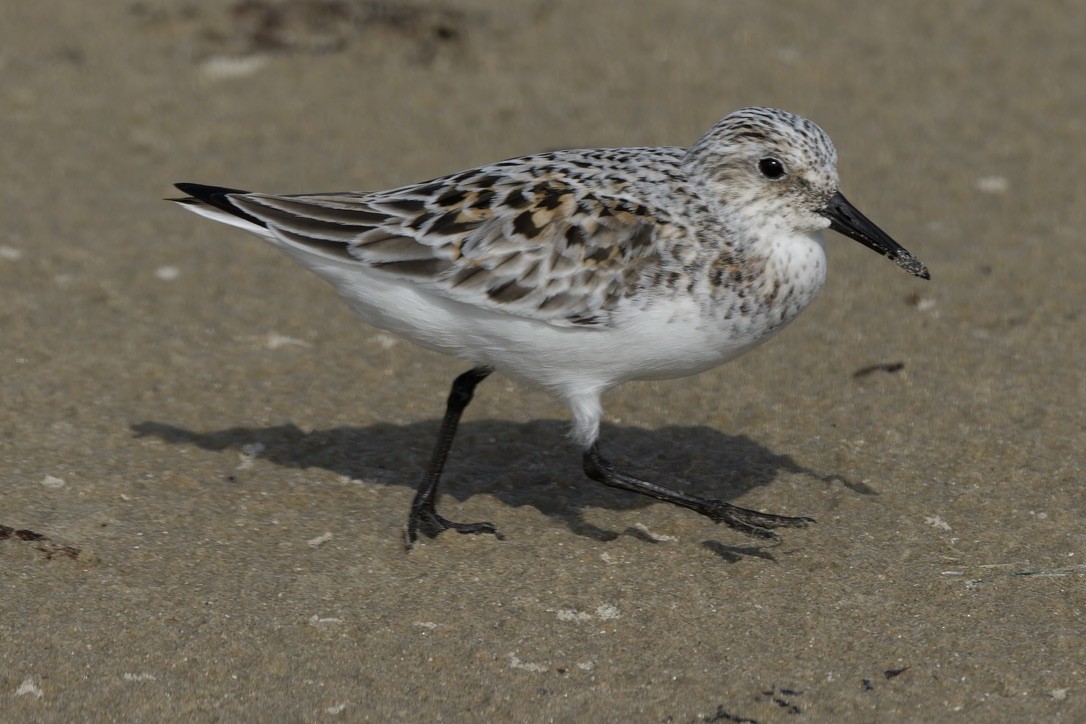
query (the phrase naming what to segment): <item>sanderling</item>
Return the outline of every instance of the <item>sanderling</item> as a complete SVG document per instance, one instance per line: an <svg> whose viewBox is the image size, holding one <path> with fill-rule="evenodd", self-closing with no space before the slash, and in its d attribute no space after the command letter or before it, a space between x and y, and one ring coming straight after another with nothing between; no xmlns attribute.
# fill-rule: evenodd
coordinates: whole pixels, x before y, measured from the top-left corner
<svg viewBox="0 0 1086 724"><path fill-rule="evenodd" d="M883 254L914 275L929 279L926 267L858 211L839 193L834 144L817 125L792 113L753 106L726 116L691 147L647 147L569 150L524 156L389 191L275 195L186 183L176 184L189 198L176 199L191 211L257 234L333 285L360 319L427 348L468 360L476 366L454 380L431 460L418 485L405 530L409 547L421 532L432 537L445 530L499 535L491 522L459 523L440 517L435 508L437 485L461 416L479 383L495 370L540 385L571 406L574 437L583 450L583 471L594 481L682 506L749 534L774 539L773 527L803 527L813 519L766 514L667 488L617 471L598 446L602 392L626 381L688 376L725 363L775 335L807 306L823 284L826 268L822 231L830 228Z"/></svg>

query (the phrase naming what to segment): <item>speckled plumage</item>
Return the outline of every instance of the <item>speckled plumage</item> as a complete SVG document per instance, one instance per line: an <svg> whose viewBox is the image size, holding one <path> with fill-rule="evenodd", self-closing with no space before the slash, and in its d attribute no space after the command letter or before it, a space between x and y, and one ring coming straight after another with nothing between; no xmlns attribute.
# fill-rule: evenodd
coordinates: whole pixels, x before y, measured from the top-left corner
<svg viewBox="0 0 1086 724"><path fill-rule="evenodd" d="M658 147L571 150L525 156L388 191L281 196L186 184L178 185L196 198L181 199L191 210L258 234L334 285L361 319L422 345L540 384L570 404L574 414L574 438L587 449L595 444L601 415L600 394L627 380L675 377L696 373L727 361L773 335L808 305L823 283L826 268L821 233L830 225L888 256L914 274L927 276L923 266L855 211L839 194L834 146L820 128L797 115L772 109L746 108L725 117L690 148Z"/></svg>

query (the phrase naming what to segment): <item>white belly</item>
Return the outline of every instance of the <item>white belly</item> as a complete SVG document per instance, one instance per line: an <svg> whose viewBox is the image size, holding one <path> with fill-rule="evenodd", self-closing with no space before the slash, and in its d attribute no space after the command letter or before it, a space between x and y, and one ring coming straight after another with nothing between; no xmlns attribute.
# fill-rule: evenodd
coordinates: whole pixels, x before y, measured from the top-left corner
<svg viewBox="0 0 1086 724"><path fill-rule="evenodd" d="M359 265L343 265L320 258L291 253L294 258L333 285L360 319L433 351L455 356L476 364L490 366L512 376L541 385L564 399L599 393L625 381L681 377L704 371L737 357L777 333L812 300L826 274L820 234L816 244L806 243L791 247L788 254L780 257L774 271L795 285L786 305L725 320L701 299L681 294L651 305L636 304L617 310L613 327L558 327L539 320L492 311L444 298L409 281L393 279Z"/></svg>

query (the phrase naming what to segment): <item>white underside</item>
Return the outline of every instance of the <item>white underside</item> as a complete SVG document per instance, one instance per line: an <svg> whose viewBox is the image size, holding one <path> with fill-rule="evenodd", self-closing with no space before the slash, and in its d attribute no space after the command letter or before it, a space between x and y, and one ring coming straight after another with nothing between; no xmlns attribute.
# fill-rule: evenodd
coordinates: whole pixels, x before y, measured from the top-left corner
<svg viewBox="0 0 1086 724"><path fill-rule="evenodd" d="M596 439L601 415L600 394L625 381L681 377L701 372L733 359L768 338L755 324L747 332L706 318L698 301L684 296L643 309L618 310L613 328L557 327L542 321L491 311L442 297L413 282L393 278L358 264L317 255L274 236L265 229L207 206L187 205L189 210L260 236L333 285L361 320L434 351L448 354L542 386L571 406L574 414L573 438L586 447ZM791 253L779 257L781 264L797 264L794 272L811 278L800 282L809 301L821 285L826 269L820 234L787 241Z"/></svg>

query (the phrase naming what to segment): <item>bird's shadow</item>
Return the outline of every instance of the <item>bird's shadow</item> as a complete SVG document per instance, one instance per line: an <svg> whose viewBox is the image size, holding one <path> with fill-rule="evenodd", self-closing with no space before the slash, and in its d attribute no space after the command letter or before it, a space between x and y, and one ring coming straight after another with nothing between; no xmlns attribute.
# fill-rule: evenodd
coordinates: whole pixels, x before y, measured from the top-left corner
<svg viewBox="0 0 1086 724"><path fill-rule="evenodd" d="M488 493L509 506L529 505L567 525L573 533L604 541L621 535L585 521L584 512L589 508L631 510L653 504L650 498L611 489L588 480L580 469L580 455L566 437L567 423L555 420L539 420L523 423L481 419L461 424L439 492L462 501L477 493ZM303 468L315 467L369 482L414 488L429 457L438 423L433 421L397 425L381 423L366 427L342 427L305 431L292 424L260 428L238 427L200 432L153 420L131 425L137 437L152 436L171 444L192 445L211 451L233 450L286 467ZM778 454L744 435L727 435L705 426L648 429L605 425L600 440L617 467L640 477L704 497L732 500L755 488L768 485L781 473L805 474L825 483L838 482L860 494L878 494L868 486L836 475L823 475L798 464L790 456ZM765 546L729 546L709 540L704 546L731 562L747 556L773 559ZM656 539L644 531L631 527L621 532L653 543Z"/></svg>

